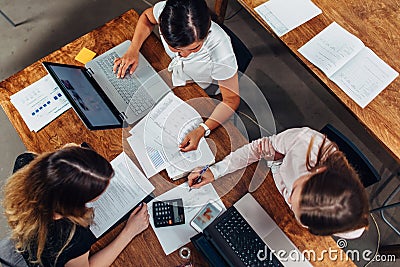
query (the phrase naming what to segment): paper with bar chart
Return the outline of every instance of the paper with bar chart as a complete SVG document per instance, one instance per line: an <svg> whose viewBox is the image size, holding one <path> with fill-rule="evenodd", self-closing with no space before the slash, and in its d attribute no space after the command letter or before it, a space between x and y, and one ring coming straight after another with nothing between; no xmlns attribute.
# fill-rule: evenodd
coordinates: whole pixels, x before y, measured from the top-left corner
<svg viewBox="0 0 400 267"><path fill-rule="evenodd" d="M204 138L201 139L198 149L190 152L181 152L178 146L185 136L202 122L202 119L198 112L192 107L172 93L168 93L152 110L152 111L130 130L131 136L127 138L128 142L133 150L146 176L149 178L165 168L170 178L175 179L179 178L196 167L208 164L213 163L215 159L214 155Z"/></svg>

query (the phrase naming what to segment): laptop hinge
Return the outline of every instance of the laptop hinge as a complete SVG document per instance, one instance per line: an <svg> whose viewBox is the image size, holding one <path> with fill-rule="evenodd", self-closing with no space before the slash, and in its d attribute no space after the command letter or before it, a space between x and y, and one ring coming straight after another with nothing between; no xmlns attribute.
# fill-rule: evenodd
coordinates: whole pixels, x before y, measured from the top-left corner
<svg viewBox="0 0 400 267"><path fill-rule="evenodd" d="M94 73L92 69L90 68L86 68L86 71L91 78Z"/></svg>
<svg viewBox="0 0 400 267"><path fill-rule="evenodd" d="M120 112L119 115L119 116L122 120L126 121L128 118L124 112Z"/></svg>

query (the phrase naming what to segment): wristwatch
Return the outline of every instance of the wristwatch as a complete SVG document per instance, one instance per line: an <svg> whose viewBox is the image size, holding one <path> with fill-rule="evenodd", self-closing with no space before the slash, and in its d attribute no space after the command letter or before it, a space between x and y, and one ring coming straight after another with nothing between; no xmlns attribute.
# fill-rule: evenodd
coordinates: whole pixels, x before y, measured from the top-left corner
<svg viewBox="0 0 400 267"><path fill-rule="evenodd" d="M203 127L205 131L204 135L205 137L210 136L208 135L212 132L211 131L208 126L204 123L200 123L199 126Z"/></svg>

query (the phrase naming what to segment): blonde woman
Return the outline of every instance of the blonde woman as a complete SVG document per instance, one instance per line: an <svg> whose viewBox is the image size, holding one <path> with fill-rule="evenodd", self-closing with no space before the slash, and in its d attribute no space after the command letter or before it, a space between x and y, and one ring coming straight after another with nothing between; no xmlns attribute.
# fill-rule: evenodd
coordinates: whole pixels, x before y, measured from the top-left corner
<svg viewBox="0 0 400 267"><path fill-rule="evenodd" d="M133 211L121 233L107 246L93 255L89 255L89 250L96 239L88 228L93 218L93 211L87 204L97 199L107 187L114 174L112 167L109 162L93 150L76 146L69 146L57 151L34 156L31 162L13 174L7 181L5 186L4 203L5 213L12 231L11 239L15 242L16 249L20 251L29 266L65 266L69 267L96 266L109 266L130 241L141 232L148 227L149 219L146 204Z"/></svg>

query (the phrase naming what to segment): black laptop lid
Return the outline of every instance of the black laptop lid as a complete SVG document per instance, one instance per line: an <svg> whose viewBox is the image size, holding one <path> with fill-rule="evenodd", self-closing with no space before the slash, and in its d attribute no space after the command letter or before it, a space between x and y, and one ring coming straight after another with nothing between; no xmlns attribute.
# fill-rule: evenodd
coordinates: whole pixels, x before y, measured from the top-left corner
<svg viewBox="0 0 400 267"><path fill-rule="evenodd" d="M123 123L118 111L105 94L97 83L88 73L84 67L47 62L42 63L66 96L76 112L88 128L92 130L101 129L118 128L122 127Z"/></svg>
<svg viewBox="0 0 400 267"><path fill-rule="evenodd" d="M216 249L207 239L202 233L200 233L191 238L191 241L195 247L202 255L212 267L226 267L230 266L228 264L219 253Z"/></svg>

